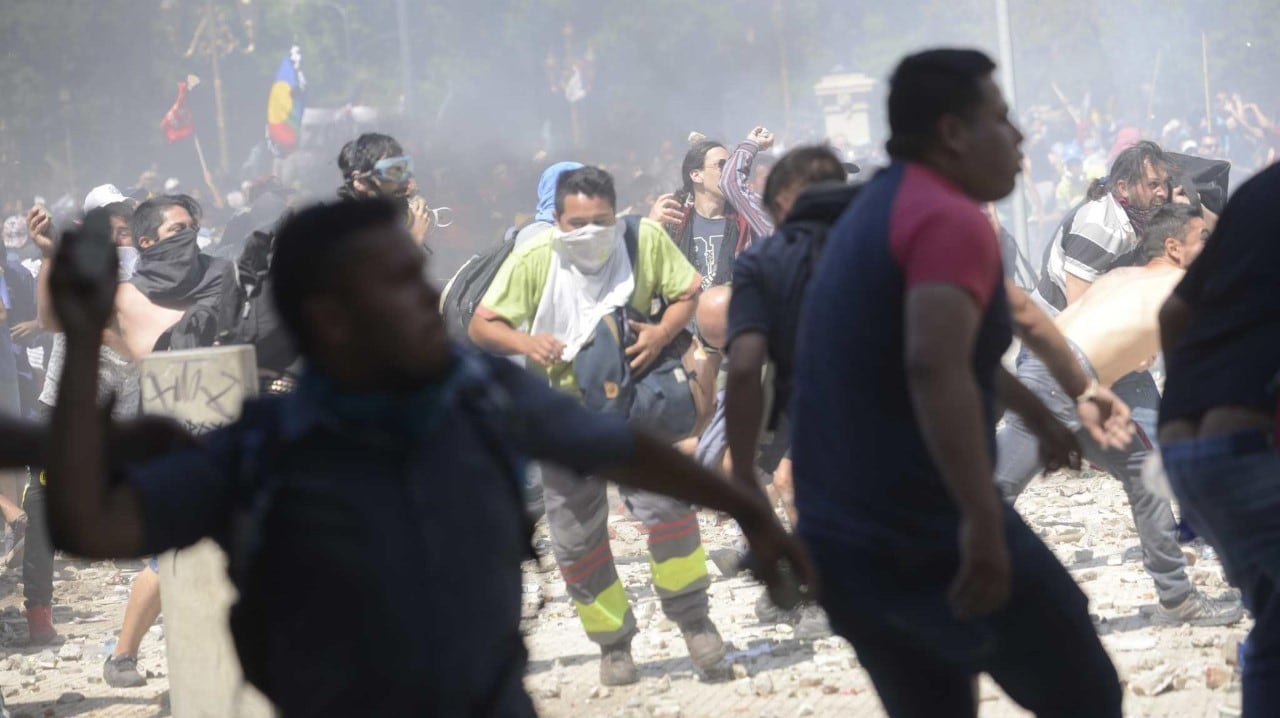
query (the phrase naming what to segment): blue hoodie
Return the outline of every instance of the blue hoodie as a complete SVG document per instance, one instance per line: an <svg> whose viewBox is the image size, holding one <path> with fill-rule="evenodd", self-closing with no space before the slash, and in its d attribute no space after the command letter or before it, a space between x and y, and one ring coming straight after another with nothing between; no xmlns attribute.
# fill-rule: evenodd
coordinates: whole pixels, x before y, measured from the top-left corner
<svg viewBox="0 0 1280 718"><path fill-rule="evenodd" d="M583 164L576 162L561 162L552 165L545 170L541 176L538 187L538 203L535 218L538 222L554 223L555 198L558 181L561 175L566 172L582 168Z"/></svg>

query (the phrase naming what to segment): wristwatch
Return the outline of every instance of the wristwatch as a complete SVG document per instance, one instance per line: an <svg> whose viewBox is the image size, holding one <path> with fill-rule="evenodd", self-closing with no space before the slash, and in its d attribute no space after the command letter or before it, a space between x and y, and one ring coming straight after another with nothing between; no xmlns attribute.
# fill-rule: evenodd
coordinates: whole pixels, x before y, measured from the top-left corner
<svg viewBox="0 0 1280 718"><path fill-rule="evenodd" d="M1096 378L1091 378L1089 383L1084 391L1078 396L1075 398L1077 403L1088 401L1096 398L1100 388L1100 384Z"/></svg>

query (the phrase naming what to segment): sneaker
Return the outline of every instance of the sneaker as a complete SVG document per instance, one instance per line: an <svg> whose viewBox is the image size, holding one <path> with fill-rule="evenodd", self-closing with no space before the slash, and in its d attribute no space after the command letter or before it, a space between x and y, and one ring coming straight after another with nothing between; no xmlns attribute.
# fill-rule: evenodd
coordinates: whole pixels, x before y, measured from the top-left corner
<svg viewBox="0 0 1280 718"><path fill-rule="evenodd" d="M680 626L690 657L698 668L705 672L710 671L719 666L726 654L726 648L723 640L715 626L708 617L682 624Z"/></svg>
<svg viewBox="0 0 1280 718"><path fill-rule="evenodd" d="M135 656L125 654L120 656L108 658L104 665L103 677L105 682L112 687L121 688L139 687L146 684L146 678L138 672Z"/></svg>
<svg viewBox="0 0 1280 718"><path fill-rule="evenodd" d="M29 636L29 645L44 645L52 642L58 637L52 621L51 607L46 605L41 606L37 605L27 608L27 620Z"/></svg>
<svg viewBox="0 0 1280 718"><path fill-rule="evenodd" d="M1164 625L1227 626L1234 624L1242 620L1244 613L1241 603L1234 601L1214 601L1196 590L1177 606L1169 607L1159 605L1152 619L1153 623Z"/></svg>
<svg viewBox="0 0 1280 718"><path fill-rule="evenodd" d="M619 686L635 684L639 681L639 674L631 653L630 638L619 643L602 647L602 656L600 664L600 681L602 686Z"/></svg>

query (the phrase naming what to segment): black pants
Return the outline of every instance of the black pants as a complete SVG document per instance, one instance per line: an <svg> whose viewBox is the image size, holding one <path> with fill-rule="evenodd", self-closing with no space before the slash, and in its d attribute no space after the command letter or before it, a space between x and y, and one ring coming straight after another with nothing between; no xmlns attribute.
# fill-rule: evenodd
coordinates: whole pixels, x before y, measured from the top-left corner
<svg viewBox="0 0 1280 718"><path fill-rule="evenodd" d="M986 671L1020 705L1042 718L1120 718L1122 695L1117 675L1088 617L1087 599L1057 559L1010 508L1004 509L1013 583L1009 603L991 616L967 622L953 618L945 596L959 566L956 545L873 551L863 545L815 536L804 536L822 579L822 603L834 631L849 641L868 672L887 713L894 718L976 717L975 676Z"/></svg>
<svg viewBox="0 0 1280 718"><path fill-rule="evenodd" d="M43 482L44 467L29 467L29 481L23 496L22 506L28 517L28 524L23 564L24 597L26 607L52 605L53 583L53 560L54 554L47 517L46 491ZM52 413L52 408L42 403L37 403L33 413L37 419L47 422Z"/></svg>
<svg viewBox="0 0 1280 718"><path fill-rule="evenodd" d="M31 476L23 498L23 509L27 514L29 522L27 528L23 567L24 594L26 607L51 605L53 589L53 561L54 553L48 527L45 488L41 481L44 469L31 466Z"/></svg>

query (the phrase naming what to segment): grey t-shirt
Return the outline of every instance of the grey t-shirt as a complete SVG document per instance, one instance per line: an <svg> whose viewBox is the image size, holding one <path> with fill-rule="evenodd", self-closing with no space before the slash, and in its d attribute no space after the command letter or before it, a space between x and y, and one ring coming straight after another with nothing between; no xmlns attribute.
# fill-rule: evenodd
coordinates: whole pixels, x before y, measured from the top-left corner
<svg viewBox="0 0 1280 718"><path fill-rule="evenodd" d="M140 374L137 365L104 345L99 352L99 403L104 402L112 393L117 398L113 414L116 419L132 418L140 412ZM39 399L40 403L51 408L56 404L59 390L59 383L65 359L66 345L66 334L59 333L54 336L43 387Z"/></svg>

